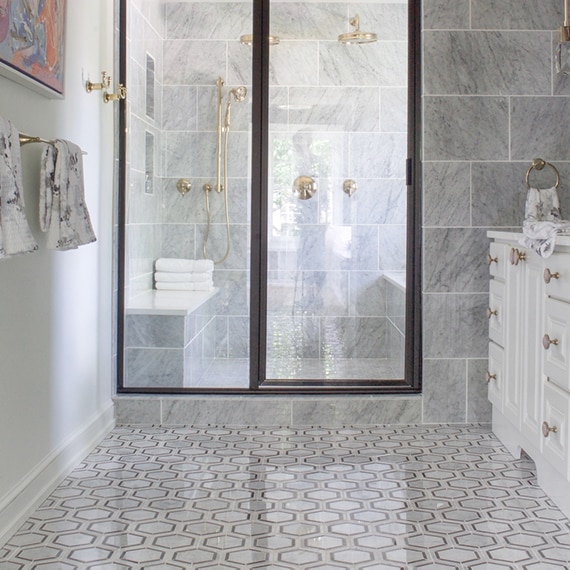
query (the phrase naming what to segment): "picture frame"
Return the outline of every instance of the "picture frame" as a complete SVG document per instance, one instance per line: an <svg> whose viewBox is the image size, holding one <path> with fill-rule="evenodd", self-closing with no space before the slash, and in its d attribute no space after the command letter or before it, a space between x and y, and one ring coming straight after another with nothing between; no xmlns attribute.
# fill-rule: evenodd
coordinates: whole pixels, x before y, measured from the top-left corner
<svg viewBox="0 0 570 570"><path fill-rule="evenodd" d="M62 98L64 94L64 61L66 0L0 0L0 74L49 98Z"/></svg>

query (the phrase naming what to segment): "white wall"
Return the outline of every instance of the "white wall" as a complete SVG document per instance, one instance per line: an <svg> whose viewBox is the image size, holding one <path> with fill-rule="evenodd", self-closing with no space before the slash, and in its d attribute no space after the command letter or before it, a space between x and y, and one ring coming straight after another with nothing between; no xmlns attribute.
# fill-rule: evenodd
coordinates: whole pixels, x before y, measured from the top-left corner
<svg viewBox="0 0 570 570"><path fill-rule="evenodd" d="M113 0L67 0L65 59L65 96L63 100L50 99L0 76L0 114L14 122L20 131L46 138L65 138L77 143L88 153L84 158L86 199L98 241L69 252L48 251L38 223L38 192L40 144L28 145L22 148L26 209L31 229L39 245L39 252L0 261L0 545L38 499L90 449L112 425L113 357L112 346L112 272L114 104L103 104L100 92L87 94L83 86L87 76L97 82L102 68L113 73Z"/></svg>

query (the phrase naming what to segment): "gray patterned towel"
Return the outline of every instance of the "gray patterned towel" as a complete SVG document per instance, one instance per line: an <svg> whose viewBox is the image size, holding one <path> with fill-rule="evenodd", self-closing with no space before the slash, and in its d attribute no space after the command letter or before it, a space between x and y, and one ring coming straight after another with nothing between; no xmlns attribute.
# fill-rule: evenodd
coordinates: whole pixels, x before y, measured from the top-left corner
<svg viewBox="0 0 570 570"><path fill-rule="evenodd" d="M40 227L47 235L47 249L65 250L74 249L82 245L94 242L96 239L85 202L82 154L80 147L73 143L65 140L57 139L54 143L47 146L42 156L40 188Z"/></svg>
<svg viewBox="0 0 570 570"><path fill-rule="evenodd" d="M9 120L0 117L0 148L2 156L0 160L0 259L20 254L29 253L37 250L38 246L29 228L24 209L23 183L22 179L19 134L17 130Z"/></svg>

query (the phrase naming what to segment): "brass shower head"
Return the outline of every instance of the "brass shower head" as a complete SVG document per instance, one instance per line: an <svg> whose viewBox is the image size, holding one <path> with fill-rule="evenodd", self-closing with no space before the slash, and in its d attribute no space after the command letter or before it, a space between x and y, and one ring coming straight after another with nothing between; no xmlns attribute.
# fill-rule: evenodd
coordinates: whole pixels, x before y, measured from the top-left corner
<svg viewBox="0 0 570 570"><path fill-rule="evenodd" d="M377 40L377 34L370 32L364 32L360 31L359 20L358 14L349 20L350 25L355 29L351 32L338 35L338 41L343 44L347 45L352 44L362 44L376 42Z"/></svg>

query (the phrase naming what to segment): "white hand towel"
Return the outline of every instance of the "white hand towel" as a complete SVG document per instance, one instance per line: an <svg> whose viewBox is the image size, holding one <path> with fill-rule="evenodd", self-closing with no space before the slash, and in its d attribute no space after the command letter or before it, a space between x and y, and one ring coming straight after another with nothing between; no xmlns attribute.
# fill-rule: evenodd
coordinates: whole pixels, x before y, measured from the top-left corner
<svg viewBox="0 0 570 570"><path fill-rule="evenodd" d="M184 272L176 273L178 272L156 272L154 276L156 282L201 282L208 281L212 280L212 272L195 273L193 272L188 273Z"/></svg>
<svg viewBox="0 0 570 570"><path fill-rule="evenodd" d="M71 142L58 139L51 145L47 145L42 157L40 185L40 225L42 230L47 233L46 247L50 249L65 250L74 249L82 245L94 242L96 238L91 223L89 213L85 204L82 153L81 148Z"/></svg>
<svg viewBox="0 0 570 570"><path fill-rule="evenodd" d="M21 160L19 134L13 124L8 119L0 118L0 150L2 154L0 158L0 258L37 251L38 246L29 228L24 208L23 184L21 170Z"/></svg>
<svg viewBox="0 0 570 570"><path fill-rule="evenodd" d="M533 188L529 189L525 206L525 218L523 222L523 237L520 241L521 245L534 250L539 255L544 258L550 257L554 249L557 235L570 231L570 222L562 218L558 193L554 186L553 188L540 190Z"/></svg>
<svg viewBox="0 0 570 570"><path fill-rule="evenodd" d="M209 291L213 289L213 281L208 281L206 282L157 282L155 286L157 290L186 291Z"/></svg>
<svg viewBox="0 0 570 570"><path fill-rule="evenodd" d="M208 259L200 260L169 258L158 258L155 263L155 270L158 272L200 272L213 271L214 267L213 261Z"/></svg>

